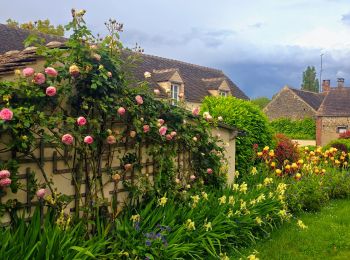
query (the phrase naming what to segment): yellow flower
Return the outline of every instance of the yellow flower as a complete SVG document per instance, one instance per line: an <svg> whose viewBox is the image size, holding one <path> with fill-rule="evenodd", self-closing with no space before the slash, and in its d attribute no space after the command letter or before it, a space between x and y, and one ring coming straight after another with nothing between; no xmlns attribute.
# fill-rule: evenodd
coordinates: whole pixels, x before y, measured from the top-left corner
<svg viewBox="0 0 350 260"><path fill-rule="evenodd" d="M292 166L290 166L294 169L297 169L298 167L299 166L295 163L292 163Z"/></svg>
<svg viewBox="0 0 350 260"><path fill-rule="evenodd" d="M263 154L262 152L257 152L257 154L260 158Z"/></svg>
<svg viewBox="0 0 350 260"><path fill-rule="evenodd" d="M275 153L274 154L274 150L270 150L269 155L270 157L274 157Z"/></svg>
<svg viewBox="0 0 350 260"><path fill-rule="evenodd" d="M286 218L287 216L287 212L284 208L282 211L281 209L278 213L278 215L282 218Z"/></svg>
<svg viewBox="0 0 350 260"><path fill-rule="evenodd" d="M16 76L20 76L21 75L21 71L18 69L17 68L14 72Z"/></svg>
<svg viewBox="0 0 350 260"><path fill-rule="evenodd" d="M282 172L280 169L276 169L275 171L276 175L280 176Z"/></svg>
<svg viewBox="0 0 350 260"><path fill-rule="evenodd" d="M220 253L220 260L230 260L230 258L225 254L227 253L222 254L224 253Z"/></svg>
<svg viewBox="0 0 350 260"><path fill-rule="evenodd" d="M209 222L205 224L204 227L206 230L207 231L212 230L212 226L211 222Z"/></svg>
<svg viewBox="0 0 350 260"><path fill-rule="evenodd" d="M254 199L253 199L252 200L251 199L249 203L251 204L249 205L254 205L258 202Z"/></svg>
<svg viewBox="0 0 350 260"><path fill-rule="evenodd" d="M232 209L230 209L227 215L227 217L231 218L229 217L233 216L233 212Z"/></svg>
<svg viewBox="0 0 350 260"><path fill-rule="evenodd" d="M279 183L276 190L278 190L276 191L282 195L284 194L287 188L287 184L283 183Z"/></svg>
<svg viewBox="0 0 350 260"><path fill-rule="evenodd" d="M219 201L220 206L221 204L225 204L226 202L227 197L224 195L218 199Z"/></svg>
<svg viewBox="0 0 350 260"><path fill-rule="evenodd" d="M101 65L99 65L98 69L100 70L104 69L104 67L101 63Z"/></svg>
<svg viewBox="0 0 350 260"><path fill-rule="evenodd" d="M241 201L240 210L246 209L246 202L242 200Z"/></svg>
<svg viewBox="0 0 350 260"><path fill-rule="evenodd" d="M256 186L258 190L262 188L264 186L261 184L257 184Z"/></svg>
<svg viewBox="0 0 350 260"><path fill-rule="evenodd" d="M205 192L203 192L201 193L204 200L208 200L208 194Z"/></svg>
<svg viewBox="0 0 350 260"><path fill-rule="evenodd" d="M138 214L136 215L132 215L130 219L131 220L134 222L139 222L140 220L140 215Z"/></svg>
<svg viewBox="0 0 350 260"><path fill-rule="evenodd" d="M240 186L240 190L239 188L240 192L243 192L245 194L247 191L248 187L246 183L244 181Z"/></svg>
<svg viewBox="0 0 350 260"><path fill-rule="evenodd" d="M264 179L264 185L266 186L273 183L273 179L272 178L268 178L268 177Z"/></svg>
<svg viewBox="0 0 350 260"><path fill-rule="evenodd" d="M234 197L233 196L229 196L229 204L234 205L235 203Z"/></svg>
<svg viewBox="0 0 350 260"><path fill-rule="evenodd" d="M78 75L80 72L80 70L78 66L76 65L71 65L69 68L69 73L74 76Z"/></svg>
<svg viewBox="0 0 350 260"><path fill-rule="evenodd" d="M188 231L192 231L196 229L195 226L195 222L190 219L187 219L186 223L185 224L186 227Z"/></svg>
<svg viewBox="0 0 350 260"><path fill-rule="evenodd" d="M238 177L240 175L239 171L235 171L235 175L234 173L235 177Z"/></svg>
<svg viewBox="0 0 350 260"><path fill-rule="evenodd" d="M197 195L193 196L191 196L191 197L193 201L193 205L191 206L196 207L200 199L201 198Z"/></svg>
<svg viewBox="0 0 350 260"><path fill-rule="evenodd" d="M299 159L298 162L298 164L303 164L304 163L303 159Z"/></svg>
<svg viewBox="0 0 350 260"><path fill-rule="evenodd" d="M265 200L266 198L264 194L262 194L256 199L257 203L258 203Z"/></svg>
<svg viewBox="0 0 350 260"><path fill-rule="evenodd" d="M266 145L263 149L264 151L268 151L269 149L268 145L267 147Z"/></svg>
<svg viewBox="0 0 350 260"><path fill-rule="evenodd" d="M261 218L260 217L256 217L255 219L256 223L260 226L262 223L263 222Z"/></svg>
<svg viewBox="0 0 350 260"><path fill-rule="evenodd" d="M298 220L297 225L302 229L307 229L308 227L301 221L303 220Z"/></svg>
<svg viewBox="0 0 350 260"><path fill-rule="evenodd" d="M253 167L251 171L252 176L253 175L256 175L258 171L257 171L256 167Z"/></svg>
<svg viewBox="0 0 350 260"><path fill-rule="evenodd" d="M258 260L260 259L253 254L250 255L246 258L249 260Z"/></svg>
<svg viewBox="0 0 350 260"><path fill-rule="evenodd" d="M159 205L164 207L167 202L168 198L167 200L166 195L163 196L163 197L158 200L158 203Z"/></svg>
<svg viewBox="0 0 350 260"><path fill-rule="evenodd" d="M233 184L233 190L238 190L239 188L239 184L235 184L237 183Z"/></svg>

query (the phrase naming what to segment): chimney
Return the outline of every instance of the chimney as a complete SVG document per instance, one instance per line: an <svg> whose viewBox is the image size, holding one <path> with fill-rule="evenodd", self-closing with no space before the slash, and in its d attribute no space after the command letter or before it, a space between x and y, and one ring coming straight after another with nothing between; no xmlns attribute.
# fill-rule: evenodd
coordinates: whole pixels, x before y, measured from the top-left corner
<svg viewBox="0 0 350 260"><path fill-rule="evenodd" d="M337 80L338 84L338 88L343 88L344 86L344 78L338 78Z"/></svg>
<svg viewBox="0 0 350 260"><path fill-rule="evenodd" d="M328 78L327 80L323 80L322 83L322 91L325 92L330 91L330 81Z"/></svg>

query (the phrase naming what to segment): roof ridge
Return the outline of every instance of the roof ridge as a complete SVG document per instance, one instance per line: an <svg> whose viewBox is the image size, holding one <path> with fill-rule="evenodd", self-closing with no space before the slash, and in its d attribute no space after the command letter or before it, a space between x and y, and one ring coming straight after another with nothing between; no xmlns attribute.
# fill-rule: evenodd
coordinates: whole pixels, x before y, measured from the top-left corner
<svg viewBox="0 0 350 260"><path fill-rule="evenodd" d="M212 68L205 66L195 64L188 62L178 60L169 58L162 57L155 55L142 53L142 55L143 55L151 57L160 59L175 62L173 61L187 65L204 69L209 70L214 70L223 74L224 74L222 70L214 68Z"/></svg>
<svg viewBox="0 0 350 260"><path fill-rule="evenodd" d="M15 30L28 33L30 34L31 33L37 33L43 37L46 36L54 38L59 38L63 40L67 40L67 38L63 36L53 35L54 34L44 33L39 31L31 30L14 26L11 26L6 24L0 23L0 27L1 25L13 30Z"/></svg>
<svg viewBox="0 0 350 260"><path fill-rule="evenodd" d="M322 92L315 92L307 90L299 89L291 87L288 86L289 89L294 90L300 91L313 94L322 94Z"/></svg>

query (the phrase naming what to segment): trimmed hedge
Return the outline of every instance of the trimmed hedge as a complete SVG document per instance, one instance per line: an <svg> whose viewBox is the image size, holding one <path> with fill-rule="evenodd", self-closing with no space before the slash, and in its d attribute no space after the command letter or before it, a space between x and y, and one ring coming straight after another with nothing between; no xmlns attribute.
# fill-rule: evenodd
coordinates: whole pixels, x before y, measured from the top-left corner
<svg viewBox="0 0 350 260"><path fill-rule="evenodd" d="M272 133L268 121L266 117L259 107L253 104L249 101L238 99L234 97L206 97L203 102L201 109L202 113L208 111L214 118L222 115L224 123L236 127L245 132L244 136L238 136L236 140L236 167L238 171L246 172L248 168L253 162L252 158L256 155L252 145L257 144L263 147L272 143Z"/></svg>
<svg viewBox="0 0 350 260"><path fill-rule="evenodd" d="M282 118L270 122L271 127L273 131L275 134L280 133L281 133L287 136L292 139L315 139L316 137L316 125L315 120L311 118L307 118L300 120L293 120L286 118Z"/></svg>

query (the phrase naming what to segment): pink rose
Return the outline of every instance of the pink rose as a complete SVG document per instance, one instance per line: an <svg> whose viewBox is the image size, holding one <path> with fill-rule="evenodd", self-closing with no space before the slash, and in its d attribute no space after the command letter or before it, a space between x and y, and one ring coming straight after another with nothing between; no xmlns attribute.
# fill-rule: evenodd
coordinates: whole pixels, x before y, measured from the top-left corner
<svg viewBox="0 0 350 260"><path fill-rule="evenodd" d="M77 121L76 121L79 126L82 126L86 124L87 122L86 118L82 116L81 116L77 118Z"/></svg>
<svg viewBox="0 0 350 260"><path fill-rule="evenodd" d="M143 98L139 95L138 94L135 98L136 101L138 105L142 105L143 103Z"/></svg>
<svg viewBox="0 0 350 260"><path fill-rule="evenodd" d="M24 77L29 77L33 75L34 75L35 71L33 68L28 67L28 68L23 69L22 73Z"/></svg>
<svg viewBox="0 0 350 260"><path fill-rule="evenodd" d="M116 139L113 135L109 135L107 138L107 142L108 144L112 144L116 143Z"/></svg>
<svg viewBox="0 0 350 260"><path fill-rule="evenodd" d="M162 119L158 119L158 123L160 126L164 124L165 121Z"/></svg>
<svg viewBox="0 0 350 260"><path fill-rule="evenodd" d="M37 190L36 195L39 199L41 199L45 196L46 192L46 189L42 188L42 189Z"/></svg>
<svg viewBox="0 0 350 260"><path fill-rule="evenodd" d="M7 108L3 108L0 112L0 119L5 120L3 121L7 121L12 120L13 116L13 112L9 109Z"/></svg>
<svg viewBox="0 0 350 260"><path fill-rule="evenodd" d="M136 131L130 131L130 137L133 138L136 136Z"/></svg>
<svg viewBox="0 0 350 260"><path fill-rule="evenodd" d="M144 125L143 128L143 132L145 133L149 132L150 128L150 126L148 125Z"/></svg>
<svg viewBox="0 0 350 260"><path fill-rule="evenodd" d="M111 72L107 72L107 75L110 79L112 77L112 73Z"/></svg>
<svg viewBox="0 0 350 260"><path fill-rule="evenodd" d="M44 82L45 84L46 79L44 74L40 73L36 73L34 76L33 82L39 85L43 84Z"/></svg>
<svg viewBox="0 0 350 260"><path fill-rule="evenodd" d="M171 141L173 137L169 134L166 135L166 140L170 141L170 139Z"/></svg>
<svg viewBox="0 0 350 260"><path fill-rule="evenodd" d="M175 131L173 131L169 134L173 137L175 137L177 134L177 132Z"/></svg>
<svg viewBox="0 0 350 260"><path fill-rule="evenodd" d="M124 165L125 172L126 171L128 171L132 169L132 164L128 164L130 163Z"/></svg>
<svg viewBox="0 0 350 260"><path fill-rule="evenodd" d="M6 178L2 179L0 181L0 187L6 187L10 185L12 181L10 180L12 179Z"/></svg>
<svg viewBox="0 0 350 260"><path fill-rule="evenodd" d="M117 113L121 116L123 116L124 115L126 111L124 107L119 107L117 111Z"/></svg>
<svg viewBox="0 0 350 260"><path fill-rule="evenodd" d="M86 136L84 139L84 143L88 144L92 144L94 141L93 137L91 136Z"/></svg>
<svg viewBox="0 0 350 260"><path fill-rule="evenodd" d="M159 95L160 94L160 90L158 89L154 89L154 93L155 95Z"/></svg>
<svg viewBox="0 0 350 260"><path fill-rule="evenodd" d="M194 109L193 107L192 113L194 116L198 116L200 111L199 107L195 107Z"/></svg>
<svg viewBox="0 0 350 260"><path fill-rule="evenodd" d="M191 175L190 177L190 181L191 179L192 181L196 179L196 176L195 175Z"/></svg>
<svg viewBox="0 0 350 260"><path fill-rule="evenodd" d="M1 170L0 173L0 179L9 178L11 174L10 173L8 170Z"/></svg>
<svg viewBox="0 0 350 260"><path fill-rule="evenodd" d="M56 88L54 86L50 86L46 88L46 95L52 97L50 96L55 96L57 91L56 92Z"/></svg>
<svg viewBox="0 0 350 260"><path fill-rule="evenodd" d="M213 172L214 171L210 168L208 168L207 171L208 174L212 174Z"/></svg>
<svg viewBox="0 0 350 260"><path fill-rule="evenodd" d="M73 143L74 139L74 137L70 134L66 134L64 135L63 135L61 140L62 140L63 143L67 145L71 145Z"/></svg>
<svg viewBox="0 0 350 260"><path fill-rule="evenodd" d="M167 130L167 127L166 126L162 126L161 128L160 126L159 133L161 135L165 135Z"/></svg>
<svg viewBox="0 0 350 260"><path fill-rule="evenodd" d="M58 75L58 72L56 71L57 70L51 67L47 67L46 69L45 67L45 72L48 76L55 77Z"/></svg>

